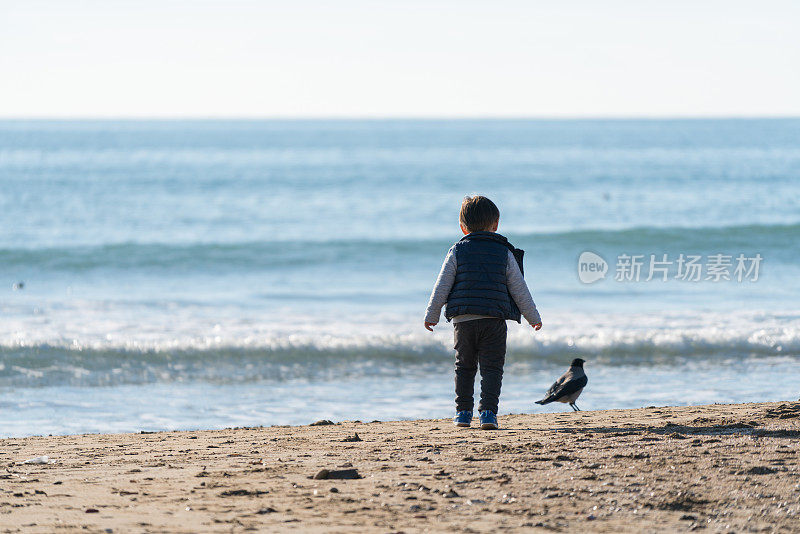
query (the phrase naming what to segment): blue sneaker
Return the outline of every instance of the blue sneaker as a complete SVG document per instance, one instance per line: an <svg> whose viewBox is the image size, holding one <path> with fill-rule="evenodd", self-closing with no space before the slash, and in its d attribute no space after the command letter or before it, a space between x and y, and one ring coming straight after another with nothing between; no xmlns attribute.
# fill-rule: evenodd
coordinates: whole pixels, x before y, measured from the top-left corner
<svg viewBox="0 0 800 534"><path fill-rule="evenodd" d="M485 410L480 412L480 423L481 429L486 430L495 430L499 428L497 417L495 413L489 410Z"/></svg>
<svg viewBox="0 0 800 534"><path fill-rule="evenodd" d="M473 415L473 411L466 410L465 411L461 411L456 414L454 421L455 426L460 427L470 427Z"/></svg>

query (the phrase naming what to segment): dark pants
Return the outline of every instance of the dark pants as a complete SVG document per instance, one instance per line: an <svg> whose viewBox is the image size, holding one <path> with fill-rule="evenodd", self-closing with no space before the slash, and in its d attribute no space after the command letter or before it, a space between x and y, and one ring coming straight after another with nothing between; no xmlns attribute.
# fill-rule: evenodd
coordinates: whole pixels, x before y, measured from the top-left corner
<svg viewBox="0 0 800 534"><path fill-rule="evenodd" d="M504 319L486 318L454 323L454 348L456 352L455 373L455 383L457 411L472 410L474 402L473 397L475 375L479 366L481 377L481 398L478 411L490 410L497 413L505 359L507 327Z"/></svg>

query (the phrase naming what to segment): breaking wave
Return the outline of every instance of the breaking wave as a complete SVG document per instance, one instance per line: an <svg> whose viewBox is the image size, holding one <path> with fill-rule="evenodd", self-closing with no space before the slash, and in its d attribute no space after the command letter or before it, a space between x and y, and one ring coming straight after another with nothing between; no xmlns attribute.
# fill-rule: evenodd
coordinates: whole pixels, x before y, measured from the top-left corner
<svg viewBox="0 0 800 534"><path fill-rule="evenodd" d="M433 337L420 334L347 337L302 334L265 336L256 341L238 342L234 340L199 338L179 343L80 343L76 341L59 343L8 343L0 348L0 387L99 386L169 382L241 383L334 380L345 378L396 376L413 377L421 374L448 370L452 362L449 336L441 332ZM659 328L644 324L623 328L600 325L594 328L578 327L579 335L570 335L571 325L534 337L524 328L509 329L508 366L523 366L530 370L564 366L572 358L581 357L594 366L676 366L697 361L716 360L721 361L777 357L800 358L800 315L792 314L736 331L713 324L692 328L685 325Z"/></svg>
<svg viewBox="0 0 800 534"><path fill-rule="evenodd" d="M77 272L96 269L134 270L139 269L212 271L236 269L255 270L294 267L306 265L353 263L357 264L377 258L395 258L399 261L414 262L421 256L439 257L451 244L450 238L439 240L350 240L346 239L321 241L307 240L296 241L288 240L229 243L129 243L41 248L0 248L0 263L8 270L34 267L38 270L61 272ZM738 252L759 252L768 256L770 260L783 259L794 261L798 252L796 236L800 234L800 224L775 224L693 228L688 232L686 227L645 227L609 230L577 230L566 232L518 234L513 236L514 241L524 246L534 255L539 251L573 254L573 247L598 247L615 250L649 250L656 246L661 251L675 249L713 253L722 250L734 250ZM311 247L315 254L308 254Z"/></svg>

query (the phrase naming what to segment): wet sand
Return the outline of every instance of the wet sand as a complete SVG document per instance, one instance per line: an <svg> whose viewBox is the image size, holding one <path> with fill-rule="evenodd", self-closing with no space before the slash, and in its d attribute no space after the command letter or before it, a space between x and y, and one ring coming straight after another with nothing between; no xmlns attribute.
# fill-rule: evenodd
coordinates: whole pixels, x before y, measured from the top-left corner
<svg viewBox="0 0 800 534"><path fill-rule="evenodd" d="M339 532L475 532L506 531L607 532L721 531L732 532L800 532L800 402L771 403L501 416L502 430L456 429L449 420L386 422L347 422L320 426L249 428L186 432L0 439L0 532L228 532L251 531ZM47 455L55 464L23 464L23 460ZM359 476L354 479L312 478L327 476Z"/></svg>

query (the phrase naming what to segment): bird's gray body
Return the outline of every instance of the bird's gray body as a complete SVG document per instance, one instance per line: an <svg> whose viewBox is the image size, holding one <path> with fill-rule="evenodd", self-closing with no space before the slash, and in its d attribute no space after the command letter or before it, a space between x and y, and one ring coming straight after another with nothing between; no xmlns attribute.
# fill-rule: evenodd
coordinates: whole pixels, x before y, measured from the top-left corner
<svg viewBox="0 0 800 534"><path fill-rule="evenodd" d="M567 403L577 411L578 409L575 403L588 382L588 378L583 369L583 360L576 360L566 372L552 385L543 398L535 403L543 405L555 402Z"/></svg>

